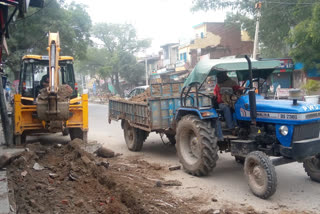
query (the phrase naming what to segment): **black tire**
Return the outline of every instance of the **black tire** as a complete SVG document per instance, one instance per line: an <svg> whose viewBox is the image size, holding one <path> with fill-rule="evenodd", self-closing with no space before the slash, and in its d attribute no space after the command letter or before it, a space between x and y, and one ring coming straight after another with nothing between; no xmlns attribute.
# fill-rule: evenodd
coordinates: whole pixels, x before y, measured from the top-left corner
<svg viewBox="0 0 320 214"><path fill-rule="evenodd" d="M249 153L245 160L244 169L248 182L250 188L254 195L263 199L266 199L273 195L276 191L277 185L277 177L275 169L269 157L264 153L260 151L255 151L250 153Z"/></svg>
<svg viewBox="0 0 320 214"><path fill-rule="evenodd" d="M14 145L18 146L26 143L26 137L28 137L24 134L20 135L13 135L13 141Z"/></svg>
<svg viewBox="0 0 320 214"><path fill-rule="evenodd" d="M84 131L80 128L69 128L69 132L71 140L73 140L77 138L83 140L84 143L87 143L87 131Z"/></svg>
<svg viewBox="0 0 320 214"><path fill-rule="evenodd" d="M245 157L239 156L235 156L235 160L238 164L239 163L243 165L245 161Z"/></svg>
<svg viewBox="0 0 320 214"><path fill-rule="evenodd" d="M320 154L316 155L318 156L315 156L308 158L303 161L303 166L307 174L313 181L318 182L320 183Z"/></svg>
<svg viewBox="0 0 320 214"><path fill-rule="evenodd" d="M124 135L125 141L129 150L132 151L141 151L144 142L147 138L149 134L149 132L133 127L126 121L124 121L123 127L124 131Z"/></svg>
<svg viewBox="0 0 320 214"><path fill-rule="evenodd" d="M170 134L166 134L166 136L168 139L171 145L175 145L176 143L175 135Z"/></svg>
<svg viewBox="0 0 320 214"><path fill-rule="evenodd" d="M177 127L176 140L176 148L179 159L184 168L187 173L197 176L204 176L211 172L216 165L216 161L218 160L218 150L217 139L215 136L215 131L210 122L200 120L197 116L193 115L187 115L182 118L179 122Z"/></svg>
<svg viewBox="0 0 320 214"><path fill-rule="evenodd" d="M69 135L69 130L70 129L66 128L62 131L62 135L65 136Z"/></svg>

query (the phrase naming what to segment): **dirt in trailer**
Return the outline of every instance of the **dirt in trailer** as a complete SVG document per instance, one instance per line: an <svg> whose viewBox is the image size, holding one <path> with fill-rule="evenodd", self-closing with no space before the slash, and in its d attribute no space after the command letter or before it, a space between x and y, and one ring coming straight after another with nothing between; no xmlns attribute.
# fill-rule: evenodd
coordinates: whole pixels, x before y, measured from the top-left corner
<svg viewBox="0 0 320 214"><path fill-rule="evenodd" d="M167 191L168 188L177 188L183 184L177 180L170 181L166 181L160 176L166 171L159 164L151 164L136 157L124 158L120 156L112 158L102 158L84 150L84 145L81 140L76 139L65 145L41 145L40 143L28 144L26 149L19 158L16 159L7 167L9 188L15 192L10 200L16 204L14 208L17 213L204 213L208 214L213 213L228 214L239 213L249 213L253 214L258 213L252 208L245 208L236 210L231 208L213 210L215 209L205 210L200 209L203 203L201 199L186 200L177 198Z"/></svg>

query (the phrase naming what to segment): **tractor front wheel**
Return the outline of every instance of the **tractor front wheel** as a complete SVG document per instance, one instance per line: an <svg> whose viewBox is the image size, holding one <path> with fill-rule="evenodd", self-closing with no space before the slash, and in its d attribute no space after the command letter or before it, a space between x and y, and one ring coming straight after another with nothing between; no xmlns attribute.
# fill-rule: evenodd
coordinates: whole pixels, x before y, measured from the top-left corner
<svg viewBox="0 0 320 214"><path fill-rule="evenodd" d="M320 183L320 154L317 155L309 158L308 158L303 161L303 166L307 174L312 180Z"/></svg>
<svg viewBox="0 0 320 214"><path fill-rule="evenodd" d="M80 128L69 128L69 132L71 140L73 140L77 138L81 139L81 141L82 139L84 143L87 143L87 131L84 131Z"/></svg>
<svg viewBox="0 0 320 214"><path fill-rule="evenodd" d="M275 169L271 161L268 156L264 153L260 151L255 151L250 153L249 153L245 160L244 169L248 182L250 188L254 195L263 199L267 199L275 193L277 185L277 178Z"/></svg>
<svg viewBox="0 0 320 214"><path fill-rule="evenodd" d="M176 148L179 159L184 168L187 173L198 176L202 176L206 175L213 170L216 165L216 161L218 160L218 150L217 139L214 134L216 132L212 126L210 121L203 121L198 117L194 115L187 115L182 118L179 122L177 127L176 140Z"/></svg>

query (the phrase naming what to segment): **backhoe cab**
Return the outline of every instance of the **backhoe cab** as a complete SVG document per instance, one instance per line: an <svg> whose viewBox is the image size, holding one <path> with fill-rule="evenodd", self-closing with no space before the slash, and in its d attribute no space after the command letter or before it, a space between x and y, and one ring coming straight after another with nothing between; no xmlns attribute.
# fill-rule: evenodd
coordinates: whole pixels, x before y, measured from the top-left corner
<svg viewBox="0 0 320 214"><path fill-rule="evenodd" d="M17 144L23 143L28 135L35 133L39 133L48 132L52 133L61 132L65 134L70 133L71 139L79 138L87 141L88 121L88 98L86 94L81 97L77 97L77 84L75 80L73 65L73 57L67 56L59 56L60 48L59 33L49 33L49 45L48 50L49 56L33 55L27 55L23 57L19 81L19 87L18 92L14 98L14 142Z"/></svg>

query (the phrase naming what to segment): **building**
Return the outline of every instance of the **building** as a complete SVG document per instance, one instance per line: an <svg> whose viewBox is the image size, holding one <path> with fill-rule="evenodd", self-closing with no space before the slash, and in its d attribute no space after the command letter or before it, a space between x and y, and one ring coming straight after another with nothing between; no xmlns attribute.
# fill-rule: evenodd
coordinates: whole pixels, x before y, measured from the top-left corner
<svg viewBox="0 0 320 214"><path fill-rule="evenodd" d="M190 44L184 45L179 46L179 59L189 63L191 67L194 67L199 60L203 58L216 59L228 56L248 55L252 55L253 47L253 42L246 31L241 31L240 26L223 23L209 22L205 22L198 25L194 26L194 40L192 40Z"/></svg>
<svg viewBox="0 0 320 214"><path fill-rule="evenodd" d="M163 67L170 69L174 69L175 67L175 63L178 61L179 57L179 43L169 43L167 44L161 46L161 47L163 51L162 62Z"/></svg>

